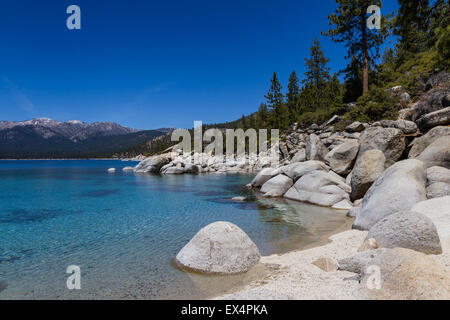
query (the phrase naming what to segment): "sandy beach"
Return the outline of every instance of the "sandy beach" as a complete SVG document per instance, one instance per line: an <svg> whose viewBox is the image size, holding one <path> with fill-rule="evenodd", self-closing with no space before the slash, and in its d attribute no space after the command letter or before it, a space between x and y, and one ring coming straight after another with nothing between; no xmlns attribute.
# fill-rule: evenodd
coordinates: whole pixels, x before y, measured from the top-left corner
<svg viewBox="0 0 450 320"><path fill-rule="evenodd" d="M258 279L233 293L216 297L213 299L236 300L263 299L323 300L359 300L358 293L358 280L355 273L341 271L325 272L311 263L323 256L327 256L337 260L354 256L366 237L368 232L349 230L329 237L331 242L325 245L301 251L296 251L280 255L262 256L261 263L267 265L278 265L278 272L269 275ZM434 260L450 271L450 237L442 241L443 254L432 256Z"/></svg>

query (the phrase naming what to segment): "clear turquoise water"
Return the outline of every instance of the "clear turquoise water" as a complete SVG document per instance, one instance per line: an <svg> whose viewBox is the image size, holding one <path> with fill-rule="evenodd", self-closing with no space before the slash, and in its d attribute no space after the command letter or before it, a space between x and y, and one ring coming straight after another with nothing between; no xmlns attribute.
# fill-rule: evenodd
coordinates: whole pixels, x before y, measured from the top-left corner
<svg viewBox="0 0 450 320"><path fill-rule="evenodd" d="M339 228L346 221L344 215L331 210L294 203L254 200L243 203L236 203L228 199L240 195L253 196L241 187L253 179L251 175L212 175L154 176L122 172L122 168L136 163L107 160L68 161L0 161L0 299L137 299L203 297L205 293L197 287L189 276L173 267L171 260L199 229L214 221L230 221L241 227L255 241L263 255L282 252L302 247L318 240L323 233ZM67 290L65 269L70 265L80 265L82 275L81 290ZM117 168L116 174L106 173L109 167Z"/></svg>

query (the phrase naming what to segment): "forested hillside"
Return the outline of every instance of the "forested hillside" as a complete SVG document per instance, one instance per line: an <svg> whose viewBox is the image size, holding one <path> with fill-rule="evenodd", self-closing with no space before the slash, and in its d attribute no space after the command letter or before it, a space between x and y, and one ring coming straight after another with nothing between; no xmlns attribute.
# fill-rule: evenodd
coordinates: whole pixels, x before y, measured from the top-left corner
<svg viewBox="0 0 450 320"><path fill-rule="evenodd" d="M441 71L448 71L450 67L450 14L448 0L398 0L400 7L397 13L381 15L381 29L371 29L367 28L367 8L371 5L377 5L382 8L382 1L366 0L335 0L338 6L336 10L328 16L329 30L317 31L317 36L311 45L309 56L304 58L306 72L301 77L293 70L288 80L287 89L283 88L275 70L270 80L269 89L257 111L232 122L211 124L204 127L256 129L263 128L278 128L283 132L289 129L296 122L301 128L314 124L322 124L334 115L338 115L349 121L357 120L365 122L397 118L398 111L404 108L406 104L414 102L426 88L426 82L430 76ZM320 45L319 35L330 37L334 42L344 44L347 49L347 57L348 65L337 73L331 74L328 65L330 61ZM157 153L174 144L169 137L140 150L148 154ZM384 45L388 38L396 41L382 52ZM399 90L392 90L396 86Z"/></svg>

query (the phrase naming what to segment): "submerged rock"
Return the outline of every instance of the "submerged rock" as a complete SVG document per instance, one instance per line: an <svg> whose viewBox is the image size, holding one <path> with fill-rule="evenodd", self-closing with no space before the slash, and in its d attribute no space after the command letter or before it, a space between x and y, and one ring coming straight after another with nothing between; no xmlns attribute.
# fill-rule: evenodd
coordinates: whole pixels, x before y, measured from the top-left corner
<svg viewBox="0 0 450 320"><path fill-rule="evenodd" d="M232 223L226 222L215 222L201 229L183 249L176 256L175 261L181 268L190 271L213 274L236 274L246 272L259 262L261 256L257 247L244 231Z"/></svg>

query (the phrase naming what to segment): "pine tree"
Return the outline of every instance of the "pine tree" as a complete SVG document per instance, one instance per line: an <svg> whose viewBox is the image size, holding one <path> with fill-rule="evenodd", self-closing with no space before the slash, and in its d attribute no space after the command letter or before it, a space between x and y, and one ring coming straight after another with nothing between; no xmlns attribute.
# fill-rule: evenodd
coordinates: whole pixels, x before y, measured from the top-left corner
<svg viewBox="0 0 450 320"><path fill-rule="evenodd" d="M326 82L330 77L329 70L331 69L326 66L330 59L326 58L321 48L320 42L315 37L313 44L310 49L310 59L305 58L305 62L306 70L305 74L306 78L303 82L312 84L318 88L323 88Z"/></svg>
<svg viewBox="0 0 450 320"><path fill-rule="evenodd" d="M287 100L287 104L289 111L289 113L290 123L294 123L296 120L298 116L298 102L300 91L299 84L299 80L296 74L295 69L291 74L289 78L288 87Z"/></svg>
<svg viewBox="0 0 450 320"><path fill-rule="evenodd" d="M245 115L242 115L241 119L240 123L241 121L241 125L242 129L246 130L247 128L247 121Z"/></svg>
<svg viewBox="0 0 450 320"><path fill-rule="evenodd" d="M431 9L429 0L398 0L400 7L398 13L393 22L394 26L394 33L401 38L397 46L397 54L399 58L398 64L402 63L413 54L421 52L427 49L429 40L431 35L429 28L430 28Z"/></svg>
<svg viewBox="0 0 450 320"><path fill-rule="evenodd" d="M268 127L268 109L266 104L261 104L258 110L256 118L257 118L257 128L260 129L267 129Z"/></svg>
<svg viewBox="0 0 450 320"><path fill-rule="evenodd" d="M382 5L381 0L335 0L338 5L338 7L334 13L328 16L330 26L334 26L334 28L322 33L331 37L334 42L343 42L348 50L347 59L355 57L360 61L363 67L363 93L368 92L369 84L369 71L370 67L375 65L375 60L380 56L380 46L384 41L388 34L389 26L388 19L390 16L385 16L381 15L381 30L374 29L370 30L367 26L367 17L368 19L367 9L372 5L378 5L381 9Z"/></svg>
<svg viewBox="0 0 450 320"><path fill-rule="evenodd" d="M281 108L283 104L283 96L282 91L281 93L282 88L277 76L275 71L271 79L271 86L268 92L265 96L267 100L267 104L270 109L270 124L272 128L279 128L280 124Z"/></svg>

